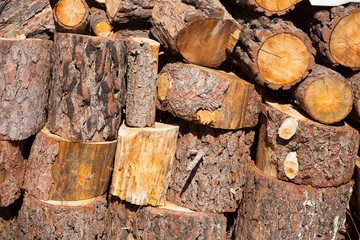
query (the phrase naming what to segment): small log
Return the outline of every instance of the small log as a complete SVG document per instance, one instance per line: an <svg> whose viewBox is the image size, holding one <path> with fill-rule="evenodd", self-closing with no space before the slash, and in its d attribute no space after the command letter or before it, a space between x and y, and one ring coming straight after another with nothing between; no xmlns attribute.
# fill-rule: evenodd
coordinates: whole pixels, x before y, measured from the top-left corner
<svg viewBox="0 0 360 240"><path fill-rule="evenodd" d="M264 14L267 16L278 15L278 16L283 15L290 11L294 9L296 4L302 0L285 0L287 1L281 0L232 0L232 3L236 4L244 8L246 8L252 11L253 11Z"/></svg>
<svg viewBox="0 0 360 240"><path fill-rule="evenodd" d="M126 125L133 127L154 127L155 121L156 97L156 89L158 81L157 78L158 60L160 44L156 41L146 38L131 38L127 43L128 52L127 59L127 87L126 110Z"/></svg>
<svg viewBox="0 0 360 240"><path fill-rule="evenodd" d="M74 143L50 133L45 127L37 136L33 144L26 168L26 174L24 186L28 194L43 200L71 201L87 199L97 197L103 194L107 190L111 176L117 141L92 143Z"/></svg>
<svg viewBox="0 0 360 240"><path fill-rule="evenodd" d="M53 44L50 40L27 39L23 40L5 39L1 38L0 41L0 132L0 139L5 140L23 140L35 134L41 130L46 122L47 113L46 110L48 102L48 93L52 64L51 55Z"/></svg>
<svg viewBox="0 0 360 240"><path fill-rule="evenodd" d="M163 111L167 111L180 118L217 128L228 129L237 129L247 127L255 127L258 121L258 116L261 110L261 97L258 90L255 86L242 79L238 78L235 74L189 64L179 63L171 63L164 66L159 75L158 96L157 108Z"/></svg>
<svg viewBox="0 0 360 240"><path fill-rule="evenodd" d="M171 179L171 174L175 151L178 131L178 126L166 124L156 123L154 128L130 128L123 125L119 128L118 145L116 152L113 176L110 188L110 193L115 196L130 203L138 205L164 205L168 186Z"/></svg>
<svg viewBox="0 0 360 240"><path fill-rule="evenodd" d="M352 109L349 115L352 119L358 122L360 122L360 73L358 73L347 79L350 84L352 90L353 96L353 104Z"/></svg>
<svg viewBox="0 0 360 240"><path fill-rule="evenodd" d="M272 89L276 90L280 88L287 89L304 79L315 63L313 55L315 52L307 35L301 30L295 27L291 22L282 20L277 18L271 20L265 17L260 17L242 25L243 26L238 43L233 53L231 54L232 62L251 79L255 79L259 84L264 85Z"/></svg>
<svg viewBox="0 0 360 240"><path fill-rule="evenodd" d="M53 79L50 90L48 127L51 132L71 141L76 142L95 141L93 142L110 141L115 140L117 135L117 131L120 125L122 103L125 93L125 81L124 77L126 65L125 63L126 53L126 47L124 41L113 39L71 34L57 33L55 36L55 47L54 56L55 62L53 72Z"/></svg>
<svg viewBox="0 0 360 240"><path fill-rule="evenodd" d="M351 86L345 78L338 73L330 69L320 65L315 65L312 71L307 78L296 87L293 92L293 96L297 99L297 103L301 106L304 111L310 115L313 119L326 124L336 123L344 119L351 111L353 103L353 96Z"/></svg>
<svg viewBox="0 0 360 240"><path fill-rule="evenodd" d="M108 230L110 239L136 239L140 240L144 239L184 239L188 240L203 239L225 239L226 233L226 218L220 214L198 213L185 208L180 207L167 201L166 206L156 207L141 207L122 202L117 197L112 197L109 203L109 208L110 222L114 223L111 227L111 231Z"/></svg>
<svg viewBox="0 0 360 240"><path fill-rule="evenodd" d="M254 140L254 131L250 129L236 130L222 130L196 124L182 120L179 120L180 127L176 152L173 172L167 195L167 200L181 206L195 211L216 213L233 212L237 209L238 205L242 198L242 193L245 182L245 176L244 161L250 158L250 148Z"/></svg>
<svg viewBox="0 0 360 240"><path fill-rule="evenodd" d="M108 37L110 36L112 31L112 27L106 15L106 13L105 11L101 9L98 9L91 13L90 18L90 24L92 31L96 36L103 37Z"/></svg>
<svg viewBox="0 0 360 240"><path fill-rule="evenodd" d="M130 23L149 21L155 2L155 0L144 0L140 1L136 0L108 0L105 2L107 14L111 22L120 23L125 23L132 22Z"/></svg>
<svg viewBox="0 0 360 240"><path fill-rule="evenodd" d="M345 233L346 210L348 205L352 190L353 183L349 183L337 187L321 188L314 188L310 186L303 185L299 185L278 180L271 177L267 176L257 169L251 160L246 163L247 169L247 183L244 190L244 198L240 205L238 212L238 220L235 235L235 239L306 239L340 239L336 237L340 232Z"/></svg>
<svg viewBox="0 0 360 240"><path fill-rule="evenodd" d="M197 7L183 3L192 1L170 0L157 2L154 7L151 20L153 27L151 31L158 41L167 49L174 54L180 53L187 62L205 66L216 67L220 65L226 58L226 52L232 52L237 40L240 31L236 22L224 9L224 7L217 1L213 0L197 1L207 3Z"/></svg>

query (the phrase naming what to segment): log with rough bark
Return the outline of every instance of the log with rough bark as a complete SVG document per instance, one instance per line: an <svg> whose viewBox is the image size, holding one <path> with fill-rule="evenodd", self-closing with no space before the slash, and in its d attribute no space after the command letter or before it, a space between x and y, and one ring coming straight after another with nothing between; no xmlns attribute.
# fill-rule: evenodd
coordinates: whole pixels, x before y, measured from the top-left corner
<svg viewBox="0 0 360 240"><path fill-rule="evenodd" d="M205 239L225 239L226 229L226 218L220 214L214 214L194 212L186 208L179 207L174 204L167 202L166 206L156 207L141 207L122 202L118 198L112 197L109 203L109 211L111 226L111 230L108 231L110 239L136 239L140 240L144 239L184 239L188 240Z"/></svg>
<svg viewBox="0 0 360 240"><path fill-rule="evenodd" d="M107 14L111 22L122 23L129 23L149 21L155 2L155 0L144 0L140 1L136 0L108 0L105 2Z"/></svg>
<svg viewBox="0 0 360 240"><path fill-rule="evenodd" d="M22 199L21 197L18 199L12 204L6 207L0 207L0 238L2 239L6 239L10 240L10 238L13 239L18 239L19 225L20 224L17 220L18 213L21 207L22 203Z"/></svg>
<svg viewBox="0 0 360 240"><path fill-rule="evenodd" d="M42 201L30 195L26 194L24 198L22 206L18 216L18 220L21 224L19 226L18 239L106 239L108 224L106 220L107 205L106 196L100 196L89 200L71 201Z"/></svg>
<svg viewBox="0 0 360 240"><path fill-rule="evenodd" d="M276 90L280 88L287 89L304 79L315 63L313 55L315 51L312 47L311 42L307 35L301 30L295 27L291 22L282 20L277 18L271 20L265 17L261 17L244 24L236 47L234 51L231 55L232 62L251 79L255 79L260 84Z"/></svg>
<svg viewBox="0 0 360 240"><path fill-rule="evenodd" d="M249 9L256 12L264 14L267 16L278 15L283 15L285 14L289 11L294 9L296 4L302 0L232 0L231 2L240 6L244 8Z"/></svg>
<svg viewBox="0 0 360 240"><path fill-rule="evenodd" d="M172 167L173 164L177 137L179 127L174 125L155 123L154 128L132 128L122 125L119 130L118 145L116 152L112 182L110 188L110 193L115 196L130 203L138 205L164 205L166 198L166 192L171 179Z"/></svg>
<svg viewBox="0 0 360 240"><path fill-rule="evenodd" d="M158 60L160 44L156 41L146 38L132 38L127 41L128 54L127 57L127 71L126 75L127 83L126 108L126 125L133 127L154 127L155 121L156 97L156 89L158 81L157 79Z"/></svg>
<svg viewBox="0 0 360 240"><path fill-rule="evenodd" d="M358 43L360 40L360 35L358 34L360 14L360 4L348 4L350 5L334 7L329 10L322 10L316 13L314 16L313 26L311 28L311 35L314 45L317 48L319 57L323 59L324 62L331 67L335 67L340 65L348 67L354 70L360 69L360 57L359 59L360 50L358 47Z"/></svg>
<svg viewBox="0 0 360 240"><path fill-rule="evenodd" d="M252 84L242 79L238 78L235 74L189 64L179 63L168 63L162 70L159 75L158 96L157 108L163 111L167 111L180 118L216 128L229 129L237 129L247 127L255 127L258 121L258 116L261 110L261 97L257 88Z"/></svg>
<svg viewBox="0 0 360 240"><path fill-rule="evenodd" d="M103 37L108 37L110 36L112 31L112 27L106 15L106 13L105 11L101 9L98 9L91 13L90 18L90 26L92 30L92 31L96 36Z"/></svg>
<svg viewBox="0 0 360 240"><path fill-rule="evenodd" d="M149 38L150 32L150 30L146 29L124 29L122 30L117 31L110 37L117 39L124 40L128 40L132 38Z"/></svg>
<svg viewBox="0 0 360 240"><path fill-rule="evenodd" d="M349 117L350 117L358 122L360 122L360 73L358 73L347 79L350 84L352 90L353 96L353 104L351 112L350 111Z"/></svg>
<svg viewBox="0 0 360 240"><path fill-rule="evenodd" d="M353 197L355 198L355 204L356 212L359 217L360 213L360 158L359 156L356 160L356 162L354 174L354 178L355 182L354 189Z"/></svg>
<svg viewBox="0 0 360 240"><path fill-rule="evenodd" d="M261 171L257 169L252 161L246 162L247 170L246 186L244 190L244 198L238 210L238 221L235 235L235 239L338 239L337 235L345 232L346 211L352 191L353 183L348 183L337 187L321 188L314 188L310 186L302 185L281 181L265 175Z"/></svg>
<svg viewBox="0 0 360 240"><path fill-rule="evenodd" d="M50 40L30 39L18 40L1 38L0 41L0 132L0 139L7 140L23 140L40 131L46 123L49 85L51 74L52 63L51 56L53 44Z"/></svg>
<svg viewBox="0 0 360 240"><path fill-rule="evenodd" d="M232 52L237 41L240 30L236 21L225 11L223 6L218 1L212 0L192 1L168 0L158 2L154 7L151 20L153 26L151 30L152 33L164 47L174 54L180 53L187 62L205 66L218 67L226 58L226 52ZM207 4L196 4L191 2L204 2Z"/></svg>
<svg viewBox="0 0 360 240"><path fill-rule="evenodd" d="M254 132L252 129L236 130L222 130L196 124L179 119L180 126L176 153L173 172L167 195L167 200L195 211L218 213L229 212L234 212L242 198L242 193L245 182L245 176L244 162L250 158L250 148L254 140Z"/></svg>
<svg viewBox="0 0 360 240"><path fill-rule="evenodd" d="M120 125L121 116L122 100L125 94L125 81L124 77L126 65L125 63L126 53L126 47L124 41L114 39L62 33L56 33L55 40L53 79L50 90L48 127L51 132L69 140L76 142L92 141L96 142L116 140L117 132Z"/></svg>
<svg viewBox="0 0 360 240"><path fill-rule="evenodd" d="M293 94L301 108L314 119L325 124L329 124L338 122L344 119L351 111L353 103L353 95L351 87L348 81L341 75L333 70L320 65L315 65L312 71L303 82L302 82L294 89Z"/></svg>
<svg viewBox="0 0 360 240"><path fill-rule="evenodd" d="M310 185L314 187L328 187L341 185L349 182L353 174L355 165L355 161L359 147L360 136L357 130L346 124L339 126L330 126L315 122L307 118L292 105L274 102L272 99L263 103L263 114L261 120L256 160L256 166L266 174L273 177L286 181L290 181L299 184Z"/></svg>
<svg viewBox="0 0 360 240"><path fill-rule="evenodd" d="M112 172L113 162L117 145L117 141L106 142L76 143L72 142L50 133L45 127L37 136L32 146L31 152L26 167L26 174L24 186L28 194L43 200L73 201L93 198L102 195L107 190Z"/></svg>

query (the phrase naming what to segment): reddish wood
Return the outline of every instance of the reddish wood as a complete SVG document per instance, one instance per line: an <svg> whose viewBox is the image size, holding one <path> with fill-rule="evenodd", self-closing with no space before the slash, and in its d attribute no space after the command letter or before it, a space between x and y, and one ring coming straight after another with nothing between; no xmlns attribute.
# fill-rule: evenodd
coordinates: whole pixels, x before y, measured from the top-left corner
<svg viewBox="0 0 360 240"><path fill-rule="evenodd" d="M137 21L140 22L149 21L155 2L155 0L144 0L140 1L136 0L107 0L105 4L106 4L107 15L112 22L121 23L128 23L128 22L132 23Z"/></svg>

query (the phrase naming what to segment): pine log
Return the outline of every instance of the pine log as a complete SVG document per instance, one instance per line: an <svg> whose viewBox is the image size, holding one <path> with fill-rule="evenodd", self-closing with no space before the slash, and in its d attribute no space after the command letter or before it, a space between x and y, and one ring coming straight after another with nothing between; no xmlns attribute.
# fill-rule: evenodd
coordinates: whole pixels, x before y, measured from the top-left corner
<svg viewBox="0 0 360 240"><path fill-rule="evenodd" d="M166 198L166 192L170 181L176 145L177 136L179 127L174 125L155 123L155 128L130 128L123 125L119 128L118 144L116 152L113 176L110 188L110 193L115 196L130 203L138 205L164 205Z"/></svg>
<svg viewBox="0 0 360 240"><path fill-rule="evenodd" d="M278 16L286 14L289 11L294 9L296 4L302 0L232 0L232 3L236 4L242 7L250 10L253 11L264 14L267 16L278 15Z"/></svg>
<svg viewBox="0 0 360 240"><path fill-rule="evenodd" d="M181 206L196 211L216 213L233 212L237 209L238 205L242 198L242 193L245 182L245 176L244 162L250 158L250 148L254 140L254 131L250 129L236 130L222 130L196 124L182 120L179 120L180 127L176 152L173 172L167 195L167 200Z"/></svg>
<svg viewBox="0 0 360 240"><path fill-rule="evenodd" d="M37 136L33 144L26 168L26 174L24 187L29 194L43 200L73 201L87 199L97 197L103 194L107 190L111 176L117 141L92 143L74 143L53 134L44 128Z"/></svg>
<svg viewBox="0 0 360 240"><path fill-rule="evenodd" d="M309 114L313 119L326 124L336 123L344 119L351 111L353 103L353 95L351 87L348 81L338 73L330 69L320 65L315 65L312 71L303 82L302 82L294 89L293 96L296 98L297 102L305 112Z"/></svg>
<svg viewBox="0 0 360 240"><path fill-rule="evenodd" d="M356 162L354 174L355 185L354 186L354 191L353 195L355 199L355 207L357 215L358 216L360 216L360 158L359 156L356 160Z"/></svg>
<svg viewBox="0 0 360 240"><path fill-rule="evenodd" d="M14 239L19 239L18 237L19 227L19 223L17 217L22 203L22 199L20 196L20 198L10 205L6 207L0 207L0 238L9 240Z"/></svg>
<svg viewBox="0 0 360 240"><path fill-rule="evenodd" d="M225 11L223 6L217 1L211 0L197 1L199 2L208 2L196 7L185 3L180 0L167 0L158 2L153 9L151 21L153 25L151 32L164 47L174 54L180 53L187 62L205 66L216 67L220 65L226 58L226 52L232 52L237 41L240 30L236 21Z"/></svg>
<svg viewBox="0 0 360 240"><path fill-rule="evenodd" d="M351 87L353 95L353 104L352 109L349 115L352 119L358 121L356 122L360 122L360 73L358 73L347 79Z"/></svg>
<svg viewBox="0 0 360 240"><path fill-rule="evenodd" d="M359 59L360 50L358 47L358 43L360 39L358 32L360 15L360 4L350 4L345 6L339 6L332 8L329 10L322 10L316 13L314 16L313 26L311 28L311 36L315 47L317 48L319 57L330 67L335 67L340 65L348 67L354 70L360 69L360 57Z"/></svg>
<svg viewBox="0 0 360 240"><path fill-rule="evenodd" d="M47 115L46 109L48 104L48 90L52 65L51 55L53 44L50 40L27 39L23 40L5 39L1 38L0 41L0 132L0 139L7 140L23 140L40 131L45 124Z"/></svg>
<svg viewBox="0 0 360 240"><path fill-rule="evenodd" d="M51 132L69 140L76 142L93 141L98 142L115 140L117 135L117 131L120 125L122 103L122 99L125 94L125 82L124 78L125 70L126 47L124 41L113 39L71 34L56 33L55 36L55 47L54 56L55 62L53 72L53 80L51 86L49 102L49 112L48 127Z"/></svg>
<svg viewBox="0 0 360 240"><path fill-rule="evenodd" d="M128 126L141 128L146 127L154 127L155 121L156 95L156 89L158 82L157 78L158 60L160 44L156 41L146 38L132 38L127 41L128 54L127 57L127 75L126 73L127 85L126 112L126 123Z"/></svg>
<svg viewBox="0 0 360 240"><path fill-rule="evenodd" d="M235 239L323 239L336 239L339 232L345 233L346 211L351 194L353 183L349 183L337 187L321 188L314 188L310 186L302 185L281 181L265 175L255 167L252 161L246 162L247 172L246 186L244 190L244 198L240 205Z"/></svg>
<svg viewBox="0 0 360 240"><path fill-rule="evenodd" d="M255 80L260 84L276 90L280 88L287 89L304 79L315 63L313 55L315 52L307 35L301 30L295 27L291 22L282 20L277 18L271 20L265 17L260 17L242 25L243 26L238 43L234 51L231 55L233 63L250 78Z"/></svg>
<svg viewBox="0 0 360 240"><path fill-rule="evenodd" d="M105 2L107 14L111 22L120 23L127 23L142 22L149 21L155 2L155 0L144 0L140 1L136 0L108 0Z"/></svg>
<svg viewBox="0 0 360 240"><path fill-rule="evenodd" d="M150 30L146 29L124 29L122 30L116 31L112 36L112 38L123 40L128 40L132 38L149 38L150 32Z"/></svg>
<svg viewBox="0 0 360 240"><path fill-rule="evenodd" d="M102 239L106 239L107 232L106 229L108 225L106 221L107 204L106 197L102 196L89 200L73 201L65 202L61 201L57 202L42 201L28 194L24 198L22 207L19 213L18 220L20 223L19 239Z"/></svg>
<svg viewBox="0 0 360 240"><path fill-rule="evenodd" d="M110 36L112 31L112 27L106 15L106 13L105 11L101 9L98 9L91 13L90 18L90 24L92 31L96 36L103 37L108 37Z"/></svg>
<svg viewBox="0 0 360 240"><path fill-rule="evenodd" d="M247 127L255 127L258 121L258 116L261 110L261 97L257 88L253 85L242 79L238 78L235 74L189 64L179 63L170 63L165 65L159 75L158 95L157 108L163 111L167 111L180 118L216 128L229 129L237 129Z"/></svg>
<svg viewBox="0 0 360 240"><path fill-rule="evenodd" d="M188 240L225 239L226 227L226 219L223 215L219 214L197 213L185 208L180 207L168 202L167 201L166 206L156 207L141 207L122 202L118 198L112 197L109 203L109 211L111 226L111 231L108 229L109 239L135 239L139 240L146 239L176 239L180 240L184 239Z"/></svg>
<svg viewBox="0 0 360 240"><path fill-rule="evenodd" d="M338 186L349 182L353 174L355 165L355 161L359 147L360 136L358 131L346 124L339 126L330 126L315 122L307 118L292 105L290 104L277 103L270 99L263 104L263 115L260 121L259 139L256 160L256 166L267 175L273 177L286 181L290 181L297 184L310 185L314 187L325 187ZM285 138L281 134L281 130L284 132L291 132L291 126L295 126L294 133ZM292 120L294 122L286 127L286 121Z"/></svg>
<svg viewBox="0 0 360 240"><path fill-rule="evenodd" d="M89 33L89 20L90 10L85 0L60 0L54 7L53 12L54 20L57 32L85 34Z"/></svg>

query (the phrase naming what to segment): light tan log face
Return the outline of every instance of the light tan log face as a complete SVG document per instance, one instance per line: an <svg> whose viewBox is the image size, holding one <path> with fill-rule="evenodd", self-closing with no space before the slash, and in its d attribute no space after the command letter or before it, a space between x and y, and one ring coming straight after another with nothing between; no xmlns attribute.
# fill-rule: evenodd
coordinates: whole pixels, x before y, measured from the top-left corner
<svg viewBox="0 0 360 240"><path fill-rule="evenodd" d="M267 10L276 12L285 10L294 5L297 1L295 0L255 0L260 6Z"/></svg>
<svg viewBox="0 0 360 240"><path fill-rule="evenodd" d="M61 0L57 5L55 12L58 20L63 24L70 27L73 27L79 24L83 21L87 14L87 8L81 0Z"/></svg>

